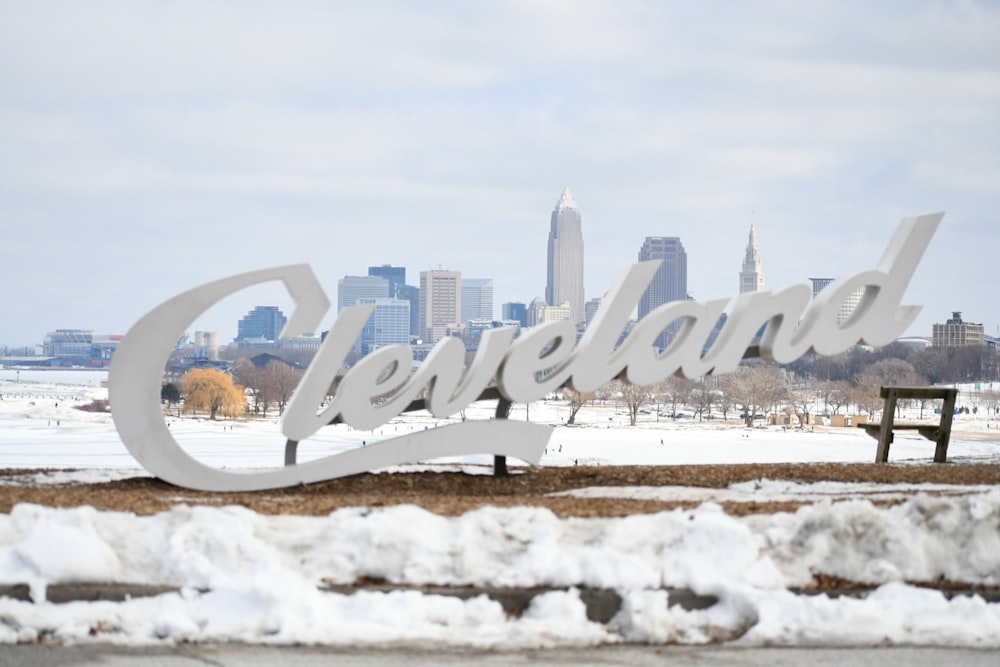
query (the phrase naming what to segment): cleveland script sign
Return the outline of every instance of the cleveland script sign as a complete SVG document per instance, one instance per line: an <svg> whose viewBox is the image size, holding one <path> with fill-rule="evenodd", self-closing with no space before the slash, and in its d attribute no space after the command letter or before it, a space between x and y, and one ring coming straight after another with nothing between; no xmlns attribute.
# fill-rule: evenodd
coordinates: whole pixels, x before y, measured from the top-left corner
<svg viewBox="0 0 1000 667"><path fill-rule="evenodd" d="M372 429L388 422L423 392L427 409L438 418L453 415L478 398L494 382L502 398L519 403L531 402L566 384L580 392L593 391L618 376L638 385L652 384L676 373L691 378L734 371L763 323L768 323L759 347L761 358L787 364L808 352L833 356L858 343L881 347L903 334L921 308L901 305L902 296L944 213L902 220L876 268L834 283L814 298L808 285L742 294L733 301L721 332L706 352L705 343L731 300L681 301L662 305L638 322L622 345L615 347L621 332L658 267L659 261L634 264L616 280L580 342L574 346L576 332L572 322L551 322L527 329L515 341L513 328L486 331L470 367L464 369L465 345L453 337L440 341L415 373L408 345L388 346L368 355L345 374L333 398L326 403L328 390L375 306L353 306L342 310L288 405L281 427L289 441L305 440L335 419L360 429ZM314 461L264 471L238 472L213 469L191 458L174 439L164 421L160 401L161 374L176 341L211 305L240 290L263 282L282 281L296 304L282 337L315 331L331 304L308 265L293 265L250 272L212 282L182 293L149 312L130 329L115 354L110 372L109 395L117 430L130 452L150 473L179 486L212 491L262 490L325 480L398 464L444 456L487 454L511 456L537 464L552 431L548 426L504 420L464 422L400 437ZM862 287L865 293L850 318L838 326L837 313L845 299ZM679 334L665 351L652 346L661 331L675 320L682 323Z"/></svg>

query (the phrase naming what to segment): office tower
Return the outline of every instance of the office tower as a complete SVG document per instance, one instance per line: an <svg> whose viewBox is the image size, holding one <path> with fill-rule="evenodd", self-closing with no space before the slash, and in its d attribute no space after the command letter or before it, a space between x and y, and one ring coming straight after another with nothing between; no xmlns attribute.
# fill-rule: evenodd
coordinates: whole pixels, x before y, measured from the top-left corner
<svg viewBox="0 0 1000 667"><path fill-rule="evenodd" d="M363 328L361 334L355 344L355 350L361 357L381 347L388 345L409 343L410 303L404 300L388 298L359 298L355 305L375 305L373 312Z"/></svg>
<svg viewBox="0 0 1000 667"><path fill-rule="evenodd" d="M603 297L594 297L587 301L585 305L585 320L588 327L598 311L603 300Z"/></svg>
<svg viewBox="0 0 1000 667"><path fill-rule="evenodd" d="M481 342L482 336L485 332L498 328L511 327L515 329L515 336L521 325L515 321L498 321L490 319L480 318L465 321L462 336L465 342L467 351L473 351L478 349Z"/></svg>
<svg viewBox="0 0 1000 667"><path fill-rule="evenodd" d="M407 301L410 305L410 336L419 336L419 288L415 286L399 284L396 290L396 298Z"/></svg>
<svg viewBox="0 0 1000 667"><path fill-rule="evenodd" d="M462 312L461 321L464 323L474 319L484 319L492 321L494 317L493 310L493 279L463 278L461 283L462 299Z"/></svg>
<svg viewBox="0 0 1000 667"><path fill-rule="evenodd" d="M850 294L839 306L837 318L837 324L841 325L849 318L857 306L859 305L864 294L865 288L861 287ZM831 278L808 278L812 282L813 296L813 300L824 289L829 285L835 281Z"/></svg>
<svg viewBox="0 0 1000 667"><path fill-rule="evenodd" d="M368 276L386 278L389 282L389 298L398 298L398 287L406 284L406 271L405 267L398 267L386 264L379 266L372 266L368 268Z"/></svg>
<svg viewBox="0 0 1000 667"><path fill-rule="evenodd" d="M536 326L548 322L556 321L571 320L571 314L570 305L567 301L560 305L553 306L547 304L543 298L537 296L528 307L528 326Z"/></svg>
<svg viewBox="0 0 1000 667"><path fill-rule="evenodd" d="M368 267L368 276L383 277L389 281L389 297L408 301L410 305L410 336L417 336L419 332L419 288L406 284L406 268L383 264L385 265Z"/></svg>
<svg viewBox="0 0 1000 667"><path fill-rule="evenodd" d="M420 336L425 343L435 343L445 337L450 329L457 329L461 320L462 309L461 300L462 293L461 288L462 279L460 271L430 270L420 272L419 312L420 310L419 327Z"/></svg>
<svg viewBox="0 0 1000 667"><path fill-rule="evenodd" d="M751 223L749 237L742 268L740 275L740 294L763 290L765 286L765 276L762 267L756 235L755 226Z"/></svg>
<svg viewBox="0 0 1000 667"><path fill-rule="evenodd" d="M639 302L638 307L638 319L642 320L649 312L668 302L685 300L687 296L687 261L686 252L679 238L675 237L646 237L638 255L639 261L661 260L661 264ZM665 348L680 329L680 323L672 323L660 333L656 341L657 348Z"/></svg>
<svg viewBox="0 0 1000 667"><path fill-rule="evenodd" d="M501 319L507 321L515 321L519 323L521 327L528 327L528 312L526 304L518 302L509 302L502 305Z"/></svg>
<svg viewBox="0 0 1000 667"><path fill-rule="evenodd" d="M357 299L390 298L390 280L384 277L372 276L346 276L338 281L338 312L349 306L355 306Z"/></svg>
<svg viewBox="0 0 1000 667"><path fill-rule="evenodd" d="M834 280L833 278L809 278L812 284L812 297L815 299L818 294Z"/></svg>
<svg viewBox="0 0 1000 667"><path fill-rule="evenodd" d="M257 306L239 321L237 337L233 340L238 343L250 339L265 341L274 341L278 339L287 321L285 315L275 306Z"/></svg>
<svg viewBox="0 0 1000 667"><path fill-rule="evenodd" d="M548 305L560 307L565 303L569 303L570 321L577 323L584 320L584 253L581 215L567 186L562 193L551 216L548 244L547 279L545 300Z"/></svg>

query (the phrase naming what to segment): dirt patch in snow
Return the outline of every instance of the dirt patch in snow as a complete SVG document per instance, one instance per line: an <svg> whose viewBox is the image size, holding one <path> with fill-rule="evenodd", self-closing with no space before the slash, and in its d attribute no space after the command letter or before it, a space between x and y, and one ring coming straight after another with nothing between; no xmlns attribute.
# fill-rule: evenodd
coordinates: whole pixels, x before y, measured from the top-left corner
<svg viewBox="0 0 1000 667"><path fill-rule="evenodd" d="M262 514L324 515L343 507L359 506L376 507L410 503L443 515L457 515L486 505L501 506L530 505L548 508L561 517L615 517L697 506L698 502L588 498L552 497L546 494L594 486L678 486L725 488L734 483L766 479L808 483L824 481L868 483L1000 484L1000 464L931 463L923 464L772 464L516 468L506 478L455 472L419 472L364 474L282 490L247 493L208 493L179 488L156 479L140 477L102 483L61 486L26 486L2 485L3 479L39 472L26 470L0 470L0 512L9 512L18 502L60 507L92 506L101 510L154 514L178 504L223 506L240 505ZM793 511L807 502L772 502L762 493L760 502L722 502L726 512L736 515Z"/></svg>

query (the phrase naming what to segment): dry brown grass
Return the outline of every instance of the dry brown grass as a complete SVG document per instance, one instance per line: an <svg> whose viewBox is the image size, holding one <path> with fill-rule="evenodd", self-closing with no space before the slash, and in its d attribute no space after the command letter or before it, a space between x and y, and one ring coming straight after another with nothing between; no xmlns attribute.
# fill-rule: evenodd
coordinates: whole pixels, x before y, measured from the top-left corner
<svg viewBox="0 0 1000 667"><path fill-rule="evenodd" d="M541 468L521 469L511 476L499 478L455 472L424 472L385 474L365 474L287 489L252 493L206 493L179 488L154 479L141 477L105 483L58 487L0 485L0 511L7 512L17 503L33 503L61 507L90 505L102 510L155 514L181 503L192 505L240 505L265 514L324 515L342 507L357 506L377 507L400 504L413 504L443 515L456 515L484 506L530 505L548 508L560 516L613 517L691 507L697 503L641 500L552 497L547 494L590 486L686 486L724 488L731 484L764 478L807 482L825 481L896 483L1000 484L1000 465L950 463L928 464L771 464ZM759 502L722 504L728 513L735 515L792 511L803 503L769 501L764 495ZM0 470L0 484L5 477L14 477L36 471Z"/></svg>

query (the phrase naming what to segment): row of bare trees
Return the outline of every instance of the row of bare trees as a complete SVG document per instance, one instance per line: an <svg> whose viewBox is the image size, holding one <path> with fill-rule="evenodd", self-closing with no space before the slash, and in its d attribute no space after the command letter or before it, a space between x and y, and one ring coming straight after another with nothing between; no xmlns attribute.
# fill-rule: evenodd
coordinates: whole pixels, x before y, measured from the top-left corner
<svg viewBox="0 0 1000 667"><path fill-rule="evenodd" d="M719 413L727 420L732 412L751 423L755 415L766 413L797 414L801 419L815 411L819 405L825 414L837 414L853 406L859 414L868 414L871 418L883 406L879 391L881 386L929 385L929 379L917 371L908 360L891 357L873 359L849 379L819 380L809 374L798 376L786 367L760 362L747 363L734 373L716 377L709 376L694 380L673 376L655 385L641 387L628 384L617 380L591 394L583 394L567 390L565 396L571 410L567 423L572 424L579 410L590 401L612 401L624 405L633 426L644 406L654 406L658 418L664 412L669 416L676 415L680 409L691 410L696 419Z"/></svg>
<svg viewBox="0 0 1000 667"><path fill-rule="evenodd" d="M265 418L269 409L275 408L280 416L283 412L304 372L278 360L271 360L263 366L258 366L245 357L234 361L231 371L234 378L247 392L250 412Z"/></svg>

